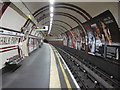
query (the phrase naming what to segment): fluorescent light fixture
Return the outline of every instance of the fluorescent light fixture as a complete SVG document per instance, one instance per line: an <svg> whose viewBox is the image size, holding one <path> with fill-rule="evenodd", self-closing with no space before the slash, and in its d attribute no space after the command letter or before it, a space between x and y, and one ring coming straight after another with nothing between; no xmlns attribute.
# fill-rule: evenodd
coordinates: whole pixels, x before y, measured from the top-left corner
<svg viewBox="0 0 120 90"><path fill-rule="evenodd" d="M50 21L50 24L52 24L52 21Z"/></svg>
<svg viewBox="0 0 120 90"><path fill-rule="evenodd" d="M50 19L50 24L48 34L50 34L52 28L53 18L52 16ZM53 14L52 12L51 14Z"/></svg>
<svg viewBox="0 0 120 90"><path fill-rule="evenodd" d="M50 22L53 22L53 20L50 20Z"/></svg>
<svg viewBox="0 0 120 90"><path fill-rule="evenodd" d="M50 34L52 27L53 20L53 16L54 14L53 15L54 9L53 5L54 7L53 3L54 5L54 0L50 0L50 22L48 34Z"/></svg>
<svg viewBox="0 0 120 90"><path fill-rule="evenodd" d="M50 23L50 27L52 27L52 23Z"/></svg>
<svg viewBox="0 0 120 90"><path fill-rule="evenodd" d="M51 27L48 32L49 35L51 31Z"/></svg>
<svg viewBox="0 0 120 90"><path fill-rule="evenodd" d="M53 21L53 18L50 18L50 21Z"/></svg>
<svg viewBox="0 0 120 90"><path fill-rule="evenodd" d="M50 13L50 17L53 17L53 13Z"/></svg>
<svg viewBox="0 0 120 90"><path fill-rule="evenodd" d="M50 0L50 4L53 5L54 4L54 0Z"/></svg>
<svg viewBox="0 0 120 90"><path fill-rule="evenodd" d="M50 8L50 12L53 13L54 9L52 5Z"/></svg>
<svg viewBox="0 0 120 90"><path fill-rule="evenodd" d="M50 23L50 29L52 27L52 23Z"/></svg>
<svg viewBox="0 0 120 90"><path fill-rule="evenodd" d="M48 34L50 34L52 27L52 23L50 23Z"/></svg>

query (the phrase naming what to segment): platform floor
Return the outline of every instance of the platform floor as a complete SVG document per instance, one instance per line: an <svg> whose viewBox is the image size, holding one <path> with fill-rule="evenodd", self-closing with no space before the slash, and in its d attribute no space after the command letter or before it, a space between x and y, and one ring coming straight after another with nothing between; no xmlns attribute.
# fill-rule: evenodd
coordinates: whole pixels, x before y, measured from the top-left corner
<svg viewBox="0 0 120 90"><path fill-rule="evenodd" d="M59 54L54 51L56 51L53 47L48 44L44 43L42 47L38 49L31 53L29 57L28 57L24 60L19 68L13 72L4 73L2 76L2 87L5 88L71 88L78 88L75 80L72 76L70 72L66 66L65 66L63 61L59 58Z"/></svg>

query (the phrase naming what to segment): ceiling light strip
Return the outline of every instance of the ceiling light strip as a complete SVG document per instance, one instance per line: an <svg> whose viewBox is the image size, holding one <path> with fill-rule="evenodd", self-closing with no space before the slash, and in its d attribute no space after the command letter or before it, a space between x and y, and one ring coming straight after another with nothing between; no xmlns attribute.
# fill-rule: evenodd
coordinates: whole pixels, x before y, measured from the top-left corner
<svg viewBox="0 0 120 90"><path fill-rule="evenodd" d="M50 34L52 27L53 22L54 10L54 0L50 0L50 22L48 34Z"/></svg>

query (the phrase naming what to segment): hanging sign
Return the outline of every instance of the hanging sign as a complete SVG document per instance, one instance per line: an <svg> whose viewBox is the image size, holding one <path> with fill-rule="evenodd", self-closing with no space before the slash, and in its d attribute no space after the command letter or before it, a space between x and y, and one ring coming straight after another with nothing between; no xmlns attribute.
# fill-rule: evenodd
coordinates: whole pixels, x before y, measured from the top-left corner
<svg viewBox="0 0 120 90"><path fill-rule="evenodd" d="M41 27L35 27L35 30L38 31L48 31L48 26L45 26Z"/></svg>

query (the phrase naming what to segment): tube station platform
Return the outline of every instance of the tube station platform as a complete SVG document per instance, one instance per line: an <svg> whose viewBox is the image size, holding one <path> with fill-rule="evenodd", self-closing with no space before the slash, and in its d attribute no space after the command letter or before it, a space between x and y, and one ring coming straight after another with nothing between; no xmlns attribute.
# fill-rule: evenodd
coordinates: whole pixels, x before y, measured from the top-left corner
<svg viewBox="0 0 120 90"><path fill-rule="evenodd" d="M3 90L6 89L12 89L22 88L29 88L33 89L42 88L69 88L67 89L75 88L79 88L79 86L76 81L68 67L65 62L61 56L58 52L52 45L44 43L42 47L41 48L36 50L30 54L30 56L25 59L21 64L22 64L19 68L14 71L5 73L2 76Z"/></svg>

